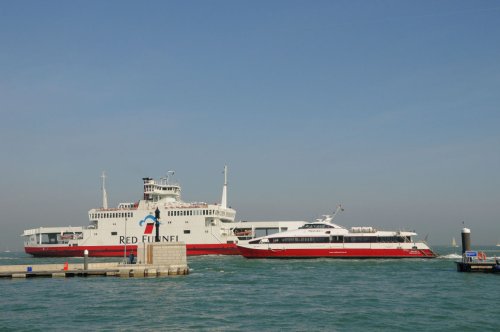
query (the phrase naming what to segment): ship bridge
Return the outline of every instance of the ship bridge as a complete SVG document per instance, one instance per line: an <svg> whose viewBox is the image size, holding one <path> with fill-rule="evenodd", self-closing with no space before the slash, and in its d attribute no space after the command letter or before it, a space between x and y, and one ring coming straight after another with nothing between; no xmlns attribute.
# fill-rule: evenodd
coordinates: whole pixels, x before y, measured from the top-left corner
<svg viewBox="0 0 500 332"><path fill-rule="evenodd" d="M162 178L159 183L152 178L147 177L143 178L144 186L144 200L151 202L157 202L161 200L168 202L176 202L180 201L181 191L180 185L176 184L168 184L168 178Z"/></svg>

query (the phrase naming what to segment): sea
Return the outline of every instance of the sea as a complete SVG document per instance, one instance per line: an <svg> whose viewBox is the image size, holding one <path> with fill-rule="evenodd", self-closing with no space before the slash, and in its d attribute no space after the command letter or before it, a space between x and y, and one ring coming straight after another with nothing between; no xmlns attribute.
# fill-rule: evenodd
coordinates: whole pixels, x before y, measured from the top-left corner
<svg viewBox="0 0 500 332"><path fill-rule="evenodd" d="M190 275L152 278L86 277L61 278L0 279L0 331L267 331L500 331L500 274L476 273L458 273L454 262L460 259L460 248L434 247L441 257L434 259L325 259L251 260L238 256L210 256L188 257ZM21 252L0 253L0 265L81 262L82 258L33 258ZM500 255L500 247L480 247L490 256ZM90 261L116 261L116 258L91 258Z"/></svg>

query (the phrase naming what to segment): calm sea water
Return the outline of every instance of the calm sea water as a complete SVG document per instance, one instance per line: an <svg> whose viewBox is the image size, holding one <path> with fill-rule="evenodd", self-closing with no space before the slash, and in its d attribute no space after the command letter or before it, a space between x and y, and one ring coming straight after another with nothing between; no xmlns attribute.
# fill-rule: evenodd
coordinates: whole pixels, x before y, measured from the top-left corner
<svg viewBox="0 0 500 332"><path fill-rule="evenodd" d="M110 277L69 278L65 279L37 278L22 280L0 278L0 331L43 331L47 330L124 331L191 330L214 331L275 331L280 330L303 331L358 331L362 330L399 331L498 331L500 327L500 274L457 273L454 262L458 257L459 249L435 247L443 257L431 260L410 259L394 260L344 260L326 259L304 260L249 260L235 256L188 257L191 275L148 279L125 279ZM64 259L34 259L22 253L0 253L0 264L31 264L67 261ZM485 248L490 256L500 255L499 247Z"/></svg>

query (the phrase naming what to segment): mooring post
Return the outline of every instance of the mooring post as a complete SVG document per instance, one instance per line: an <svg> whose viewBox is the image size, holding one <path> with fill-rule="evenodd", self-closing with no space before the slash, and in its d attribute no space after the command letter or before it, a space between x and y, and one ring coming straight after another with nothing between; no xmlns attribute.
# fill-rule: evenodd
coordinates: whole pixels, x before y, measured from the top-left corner
<svg viewBox="0 0 500 332"><path fill-rule="evenodd" d="M471 233L470 229L467 228L463 228L461 233L462 247L462 254L465 254L466 251L470 251L471 249L471 242L470 233Z"/></svg>
<svg viewBox="0 0 500 332"><path fill-rule="evenodd" d="M84 252L84 270L87 271L88 269L88 255L89 253L87 249L85 249Z"/></svg>

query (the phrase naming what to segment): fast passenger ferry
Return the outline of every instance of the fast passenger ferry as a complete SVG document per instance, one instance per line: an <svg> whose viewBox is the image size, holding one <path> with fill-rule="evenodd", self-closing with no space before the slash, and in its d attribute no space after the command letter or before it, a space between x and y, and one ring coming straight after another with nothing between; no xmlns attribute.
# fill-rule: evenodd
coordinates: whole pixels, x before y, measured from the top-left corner
<svg viewBox="0 0 500 332"><path fill-rule="evenodd" d="M169 178L174 172L169 170L166 177L157 182L150 177L143 178L143 198L133 203L121 203L115 208L108 208L104 172L102 176L102 207L91 209L88 213L89 225L84 227L41 227L27 230L23 232L25 252L34 256L57 257L83 256L84 250L89 250L89 256L104 257L136 255L137 247L143 243L156 242L185 242L188 255L226 254L233 255L239 254L236 245L237 241L298 228L306 222L300 221L273 221L235 222L236 211L227 205L227 167L224 167L224 182L221 203L185 202L181 200L181 185L170 183Z"/></svg>
<svg viewBox="0 0 500 332"><path fill-rule="evenodd" d="M338 212L343 210L340 204L332 215L326 215L314 222L305 224L298 229L256 238L245 242L239 242L237 246L241 254L247 258L318 258L322 257L337 258L433 258L437 256L425 242L413 240L417 233L401 231L379 231L372 227L353 227L348 229L332 222Z"/></svg>

